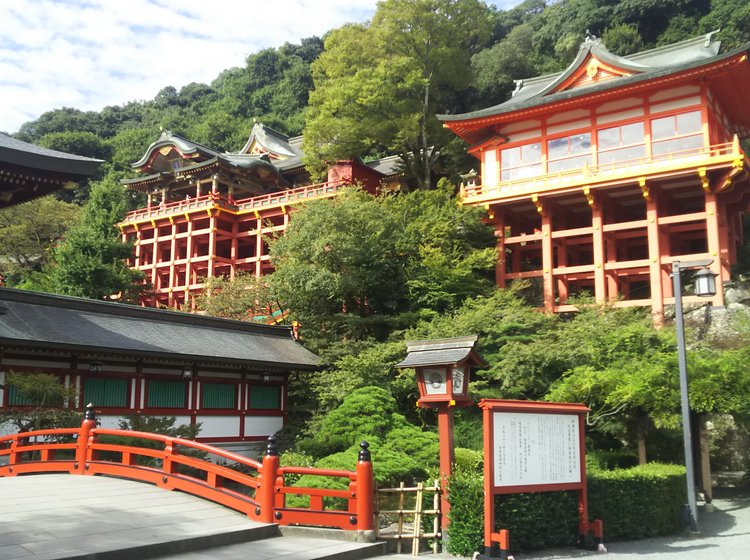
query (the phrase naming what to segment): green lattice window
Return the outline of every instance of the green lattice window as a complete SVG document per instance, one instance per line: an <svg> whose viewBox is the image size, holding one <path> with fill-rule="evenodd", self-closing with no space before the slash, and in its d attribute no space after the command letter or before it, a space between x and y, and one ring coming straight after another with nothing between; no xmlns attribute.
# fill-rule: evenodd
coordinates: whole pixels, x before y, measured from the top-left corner
<svg viewBox="0 0 750 560"><path fill-rule="evenodd" d="M235 396L237 387L233 384L223 383L201 383L201 404L202 408L212 409L233 409L236 405Z"/></svg>
<svg viewBox="0 0 750 560"><path fill-rule="evenodd" d="M83 396L84 403L92 403L97 407L127 407L128 403L128 383L127 379L113 378L88 378L84 380Z"/></svg>
<svg viewBox="0 0 750 560"><path fill-rule="evenodd" d="M250 409L280 409L280 387L276 386L250 386Z"/></svg>
<svg viewBox="0 0 750 560"><path fill-rule="evenodd" d="M16 387L13 385L8 385L8 406L36 406L41 404L28 397Z"/></svg>
<svg viewBox="0 0 750 560"><path fill-rule="evenodd" d="M185 408L186 404L186 386L184 382L180 381L154 380L149 380L147 386L147 407L160 408Z"/></svg>

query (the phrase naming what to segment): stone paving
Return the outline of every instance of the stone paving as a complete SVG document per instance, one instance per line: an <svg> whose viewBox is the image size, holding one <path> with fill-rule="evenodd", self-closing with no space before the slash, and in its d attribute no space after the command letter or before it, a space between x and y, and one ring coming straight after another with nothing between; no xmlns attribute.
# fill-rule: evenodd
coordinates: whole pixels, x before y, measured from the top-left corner
<svg viewBox="0 0 750 560"><path fill-rule="evenodd" d="M360 558L356 551L369 551L373 548L368 544L300 538L279 537L278 526L251 522L245 515L199 498L178 492L172 492L147 484L113 478L59 474L0 478L0 560L127 559L153 558L159 556L187 558L282 558L289 555L298 558L325 558L345 552L355 553L346 558ZM241 557L233 547L237 542L245 547ZM218 555L215 547L222 547L223 553Z"/></svg>

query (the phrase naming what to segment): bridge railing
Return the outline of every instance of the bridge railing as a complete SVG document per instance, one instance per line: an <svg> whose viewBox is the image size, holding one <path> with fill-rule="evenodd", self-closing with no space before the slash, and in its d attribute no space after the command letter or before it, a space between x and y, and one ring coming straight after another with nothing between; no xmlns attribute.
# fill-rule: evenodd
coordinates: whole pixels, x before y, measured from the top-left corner
<svg viewBox="0 0 750 560"><path fill-rule="evenodd" d="M77 475L108 475L151 483L169 490L179 490L223 505L244 513L251 519L261 522L285 525L309 525L372 532L374 528L374 486L371 460L367 442L362 442L356 469L351 471L297 467L281 467L275 439L271 437L262 461L257 461L208 445L189 440L144 432L97 428L93 407L89 405L80 428L43 430L0 437L0 476L13 476L30 473L66 472ZM285 475L309 475L344 480L338 484L344 489L285 486ZM287 496L296 496L288 501Z"/></svg>

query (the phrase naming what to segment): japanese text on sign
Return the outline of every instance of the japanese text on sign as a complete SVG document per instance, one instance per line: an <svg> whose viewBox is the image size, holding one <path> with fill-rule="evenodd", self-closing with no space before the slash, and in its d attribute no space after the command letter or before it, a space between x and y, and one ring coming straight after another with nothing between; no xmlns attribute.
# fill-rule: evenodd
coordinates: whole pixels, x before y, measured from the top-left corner
<svg viewBox="0 0 750 560"><path fill-rule="evenodd" d="M575 483L581 482L579 423L579 415L563 414L545 414L502 412L493 412L493 440L494 487L507 486Z"/></svg>

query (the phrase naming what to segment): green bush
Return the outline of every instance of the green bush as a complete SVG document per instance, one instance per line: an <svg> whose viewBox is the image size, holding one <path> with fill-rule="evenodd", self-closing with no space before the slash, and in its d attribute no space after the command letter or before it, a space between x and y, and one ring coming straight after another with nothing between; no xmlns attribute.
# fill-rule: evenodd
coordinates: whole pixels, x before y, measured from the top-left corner
<svg viewBox="0 0 750 560"><path fill-rule="evenodd" d="M595 451L587 453L586 458L586 464L587 472L598 470L606 470L630 468L638 465L638 456L623 450L606 450L602 451Z"/></svg>
<svg viewBox="0 0 750 560"><path fill-rule="evenodd" d="M589 507L591 518L599 518L603 520L605 537L612 540L645 538L679 532L684 526L681 516L681 509L686 500L685 470L683 466L653 463L626 469L620 469L593 473L589 478Z"/></svg>
<svg viewBox="0 0 750 560"><path fill-rule="evenodd" d="M481 471L483 467L483 452L475 450L458 447L455 450L455 462L456 468L461 469L477 471L477 470Z"/></svg>
<svg viewBox="0 0 750 560"><path fill-rule="evenodd" d="M605 540L635 539L677 533L683 528L680 512L685 500L684 467L654 463L627 469L591 472L588 477L589 519L603 519ZM575 544L578 540L577 491L517 494L497 496L495 502L496 528L509 529L511 549L515 551ZM451 525L448 552L460 556L471 556L473 552L482 550L484 516L483 473L464 469L458 469L449 482L451 508L450 517Z"/></svg>
<svg viewBox="0 0 750 560"><path fill-rule="evenodd" d="M473 551L483 551L484 513L484 499L483 474L473 469L465 469L457 468L451 476L448 485L451 507L449 515L450 525L450 538L446 549L451 555L472 557Z"/></svg>

